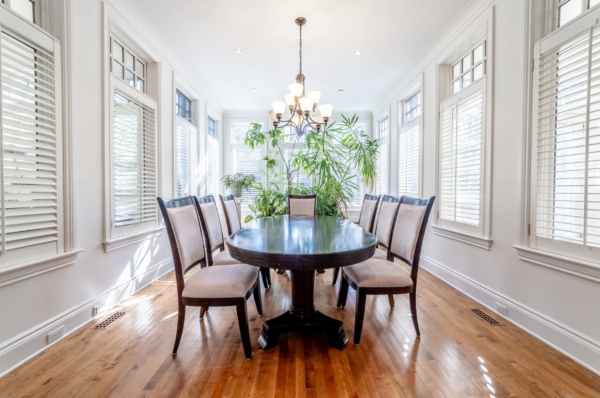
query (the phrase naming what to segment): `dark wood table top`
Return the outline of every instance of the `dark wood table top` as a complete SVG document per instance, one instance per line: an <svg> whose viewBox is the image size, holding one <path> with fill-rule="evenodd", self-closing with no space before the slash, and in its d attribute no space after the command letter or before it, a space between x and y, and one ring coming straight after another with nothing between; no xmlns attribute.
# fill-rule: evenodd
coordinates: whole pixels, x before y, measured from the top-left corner
<svg viewBox="0 0 600 398"><path fill-rule="evenodd" d="M331 216L301 217L279 216L273 216L252 221L244 227L227 238L227 246L233 258L244 263L262 267L292 270L308 270L334 268L356 264L373 256L378 242L374 235L365 231L347 219Z"/></svg>

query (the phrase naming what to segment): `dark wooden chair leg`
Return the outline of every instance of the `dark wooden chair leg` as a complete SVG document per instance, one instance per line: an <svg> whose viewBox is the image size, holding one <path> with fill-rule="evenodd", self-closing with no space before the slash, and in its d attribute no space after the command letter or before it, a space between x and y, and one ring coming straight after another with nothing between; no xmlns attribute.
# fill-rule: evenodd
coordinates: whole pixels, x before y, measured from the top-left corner
<svg viewBox="0 0 600 398"><path fill-rule="evenodd" d="M202 306L201 308L200 306L200 313L199 318L202 319L204 318L206 311L207 313L208 307L206 307Z"/></svg>
<svg viewBox="0 0 600 398"><path fill-rule="evenodd" d="M173 350L173 355L176 355L178 348L178 347L180 343L183 330L185 318L186 306L181 303L180 302L178 309L178 318L176 336L175 342Z"/></svg>
<svg viewBox="0 0 600 398"><path fill-rule="evenodd" d="M340 268L336 268L335 267L333 276L333 280L332 284L335 285L337 281L338 275L339 277Z"/></svg>
<svg viewBox="0 0 600 398"><path fill-rule="evenodd" d="M338 297L336 306L339 308L340 307L345 307L348 294L349 285L347 281L342 274L339 291L338 293Z"/></svg>
<svg viewBox="0 0 600 398"><path fill-rule="evenodd" d="M362 291L359 287L356 292L356 301L354 335L354 344L357 345L360 343L364 317L366 302L366 293Z"/></svg>
<svg viewBox="0 0 600 398"><path fill-rule="evenodd" d="M249 330L249 325L247 313L247 307L246 300L242 298L240 302L236 306L239 327L243 346L246 359L252 359L252 354Z"/></svg>
<svg viewBox="0 0 600 398"><path fill-rule="evenodd" d="M286 270L282 269L278 269L277 271L278 272L276 273L281 275L286 273Z"/></svg>
<svg viewBox="0 0 600 398"><path fill-rule="evenodd" d="M270 288L272 285L272 284L270 268L265 268L265 274L266 274L269 286Z"/></svg>
<svg viewBox="0 0 600 398"><path fill-rule="evenodd" d="M268 269L266 268L261 268L260 271L262 278L263 285L265 289L269 289L270 285L267 275Z"/></svg>
<svg viewBox="0 0 600 398"><path fill-rule="evenodd" d="M254 300L256 305L257 311L259 315L263 315L263 311L262 304L260 288L260 282L258 278L257 277L257 282L255 287L253 293Z"/></svg>
<svg viewBox="0 0 600 398"><path fill-rule="evenodd" d="M417 315L416 298L416 292L413 291L413 292L409 294L410 304L411 315L413 322L413 323L417 336L420 336L420 331L418 323Z"/></svg>
<svg viewBox="0 0 600 398"><path fill-rule="evenodd" d="M391 294L388 295L390 306L393 308L395 305L395 300L393 295Z"/></svg>

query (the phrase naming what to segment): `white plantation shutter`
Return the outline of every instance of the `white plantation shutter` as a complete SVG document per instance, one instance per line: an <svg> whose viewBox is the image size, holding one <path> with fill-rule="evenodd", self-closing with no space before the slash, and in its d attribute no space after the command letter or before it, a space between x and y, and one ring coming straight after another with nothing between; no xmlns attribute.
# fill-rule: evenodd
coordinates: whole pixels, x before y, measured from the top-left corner
<svg viewBox="0 0 600 398"><path fill-rule="evenodd" d="M600 12L596 10L576 21L569 31L562 31L552 37L552 41L544 40L536 44L537 61L536 66L537 89L533 96L537 103L537 115L534 119L534 142L532 158L532 211L535 215L533 246L545 250L598 262L597 253L590 248L600 246L600 80L600 28L595 25ZM579 28L579 35L572 35Z"/></svg>
<svg viewBox="0 0 600 398"><path fill-rule="evenodd" d="M379 143L379 153L377 157L376 164L377 179L375 185L375 195L388 194L389 164L388 160L389 156L389 147L388 143L387 138Z"/></svg>
<svg viewBox="0 0 600 398"><path fill-rule="evenodd" d="M407 195L411 197L420 197L420 154L421 150L420 143L420 127L419 123L415 123L414 125L407 127L400 131L399 138L399 150L398 154L399 166L399 179L398 183L399 189L399 195Z"/></svg>
<svg viewBox="0 0 600 398"><path fill-rule="evenodd" d="M462 225L477 227L482 224L481 216L482 198L482 173L483 169L482 144L483 92L478 87L484 84L485 78L482 83L478 83L463 91L464 97L452 105L444 107L442 113L440 147L440 199L439 216L442 225L449 222L455 227ZM472 95L473 89L477 91Z"/></svg>
<svg viewBox="0 0 600 398"><path fill-rule="evenodd" d="M1 117L2 121L0 169L0 225L0 255L4 264L8 265L63 252L61 245L62 224L62 158L61 147L59 83L56 79L60 72L55 69L55 53L46 45L39 45L14 33L8 33L0 26L0 64L2 79Z"/></svg>
<svg viewBox="0 0 600 398"><path fill-rule="evenodd" d="M207 135L207 194L213 194L216 198L221 191L220 188L221 184L220 179L220 169L219 165L220 159L220 148L219 141L214 137Z"/></svg>
<svg viewBox="0 0 600 398"><path fill-rule="evenodd" d="M177 178L177 196L180 197L191 195L197 195L198 177L198 136L196 127L185 120L177 116L176 119L176 156Z"/></svg>
<svg viewBox="0 0 600 398"><path fill-rule="evenodd" d="M249 149L235 148L233 151L233 172L234 174L239 172L245 175L254 175L256 178L256 182L261 182L263 158L261 149ZM252 187L249 191L245 190L242 192L243 202L245 204L254 204L255 198L259 191Z"/></svg>
<svg viewBox="0 0 600 398"><path fill-rule="evenodd" d="M143 103L140 97L134 98L134 96L143 94L132 93L132 89L113 78L114 85L123 89L114 89L112 102L112 149L113 237L136 232L156 226L157 218L157 201L156 124L154 104L148 104L146 99Z"/></svg>

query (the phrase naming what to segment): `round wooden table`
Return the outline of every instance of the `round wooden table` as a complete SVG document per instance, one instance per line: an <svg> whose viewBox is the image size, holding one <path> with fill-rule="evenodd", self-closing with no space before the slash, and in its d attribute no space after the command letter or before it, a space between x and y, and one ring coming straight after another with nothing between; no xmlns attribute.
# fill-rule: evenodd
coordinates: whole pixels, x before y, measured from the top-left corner
<svg viewBox="0 0 600 398"><path fill-rule="evenodd" d="M378 238L346 219L329 216L303 217L275 216L255 220L227 238L227 246L233 258L244 263L260 267L291 270L292 303L289 310L282 315L264 322L259 342L262 348L266 349L276 345L281 334L293 332L318 332L326 334L330 345L341 350L347 343L342 321L331 318L317 311L314 301L315 270L349 266L366 260L374 255Z"/></svg>

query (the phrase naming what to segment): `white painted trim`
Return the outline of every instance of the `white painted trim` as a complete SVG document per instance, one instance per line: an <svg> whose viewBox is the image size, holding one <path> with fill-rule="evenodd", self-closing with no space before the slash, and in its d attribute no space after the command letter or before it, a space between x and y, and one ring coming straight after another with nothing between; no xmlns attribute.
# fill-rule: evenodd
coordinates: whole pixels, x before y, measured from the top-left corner
<svg viewBox="0 0 600 398"><path fill-rule="evenodd" d="M79 253L83 251L82 249L65 252L52 256L14 265L0 269L0 287L39 275L67 266L71 265L75 263Z"/></svg>
<svg viewBox="0 0 600 398"><path fill-rule="evenodd" d="M486 250L490 250L492 243L492 239L478 236L458 231L445 228L440 226L432 225L433 231L434 234L452 239L475 246Z"/></svg>
<svg viewBox="0 0 600 398"><path fill-rule="evenodd" d="M133 234L109 240L103 242L104 250L105 252L109 252L115 250L150 239L160 236L164 231L165 227L163 226L154 229Z"/></svg>
<svg viewBox="0 0 600 398"><path fill-rule="evenodd" d="M94 319L92 312L93 307L101 302L106 302L116 295L116 301L109 303L109 309L117 305L172 270L173 266L172 257L160 262L144 272L117 286L111 288L103 292L24 332L7 341L0 343L0 379L4 376L38 355L57 342L47 345L46 335L53 330L63 325L65 326L65 337L81 328ZM153 276L148 280L148 275ZM139 287L135 287L139 283Z"/></svg>
<svg viewBox="0 0 600 398"><path fill-rule="evenodd" d="M600 264L595 263L553 253L531 248L524 246L514 245L520 259L531 263L546 267L562 272L596 282L600 282Z"/></svg>
<svg viewBox="0 0 600 398"><path fill-rule="evenodd" d="M509 315L505 319L572 359L593 372L600 375L600 342L593 339L505 295L479 283L472 279L436 261L423 255L420 262L421 267L494 312L495 303L498 302L508 307Z"/></svg>

